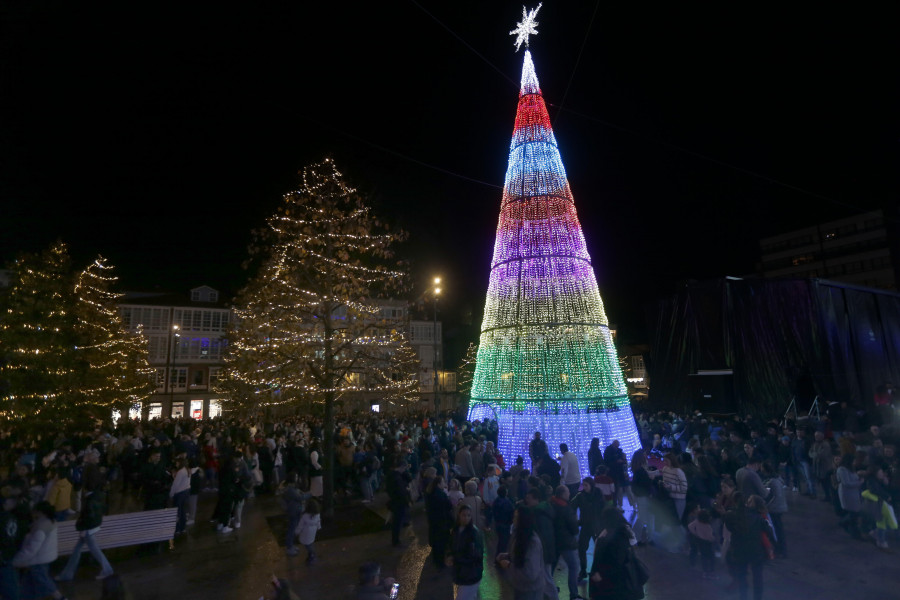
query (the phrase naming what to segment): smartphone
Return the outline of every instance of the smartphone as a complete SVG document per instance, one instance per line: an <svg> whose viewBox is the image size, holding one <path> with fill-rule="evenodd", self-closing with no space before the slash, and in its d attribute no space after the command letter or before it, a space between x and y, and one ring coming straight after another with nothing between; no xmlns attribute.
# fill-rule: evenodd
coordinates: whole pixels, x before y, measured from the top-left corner
<svg viewBox="0 0 900 600"><path fill-rule="evenodd" d="M389 596L390 600L395 600L398 598L399 590L399 583L394 583L392 586Z"/></svg>

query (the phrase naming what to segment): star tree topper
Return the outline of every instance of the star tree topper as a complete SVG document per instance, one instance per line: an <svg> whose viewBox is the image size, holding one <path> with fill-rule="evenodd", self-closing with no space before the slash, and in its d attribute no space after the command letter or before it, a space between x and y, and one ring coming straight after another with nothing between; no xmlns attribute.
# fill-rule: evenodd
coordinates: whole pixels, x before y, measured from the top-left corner
<svg viewBox="0 0 900 600"><path fill-rule="evenodd" d="M540 2L537 7L529 12L523 5L522 21L518 23L516 28L509 33L517 36L515 43L516 51L520 50L523 41L527 49L529 46L529 36L539 34L536 28L539 23L535 21L536 16L542 5Z"/></svg>

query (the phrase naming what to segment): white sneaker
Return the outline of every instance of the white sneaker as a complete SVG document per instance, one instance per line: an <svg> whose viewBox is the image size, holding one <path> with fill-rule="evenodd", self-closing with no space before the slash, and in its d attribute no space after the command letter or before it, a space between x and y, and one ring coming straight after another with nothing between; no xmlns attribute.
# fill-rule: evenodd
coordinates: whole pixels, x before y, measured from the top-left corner
<svg viewBox="0 0 900 600"><path fill-rule="evenodd" d="M186 525L192 525L196 522L192 519L186 521Z"/></svg>
<svg viewBox="0 0 900 600"><path fill-rule="evenodd" d="M217 531L222 531L224 527L220 522L217 526Z"/></svg>
<svg viewBox="0 0 900 600"><path fill-rule="evenodd" d="M238 529L241 528L241 523L235 523L233 526L234 529Z"/></svg>
<svg viewBox="0 0 900 600"><path fill-rule="evenodd" d="M230 527L223 527L219 529L219 533L226 534L231 532L235 530L234 529Z"/></svg>

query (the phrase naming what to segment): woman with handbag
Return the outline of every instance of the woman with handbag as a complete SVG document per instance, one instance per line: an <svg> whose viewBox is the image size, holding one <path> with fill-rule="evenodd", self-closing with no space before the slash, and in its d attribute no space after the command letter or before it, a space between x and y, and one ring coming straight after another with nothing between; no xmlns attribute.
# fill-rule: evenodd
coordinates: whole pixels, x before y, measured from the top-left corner
<svg viewBox="0 0 900 600"><path fill-rule="evenodd" d="M600 531L595 540L594 556L589 579L589 595L591 600L639 600L644 598L643 585L646 580L646 567L636 557L632 548L633 535L619 508L615 506L607 506L600 515Z"/></svg>

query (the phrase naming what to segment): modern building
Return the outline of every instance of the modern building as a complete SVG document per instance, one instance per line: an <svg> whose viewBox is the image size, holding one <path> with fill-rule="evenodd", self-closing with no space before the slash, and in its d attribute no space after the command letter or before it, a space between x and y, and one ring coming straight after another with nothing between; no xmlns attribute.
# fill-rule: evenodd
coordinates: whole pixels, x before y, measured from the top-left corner
<svg viewBox="0 0 900 600"><path fill-rule="evenodd" d="M442 322L434 318L430 320L414 318L424 316L416 311L411 310L409 302L401 300L382 300L380 316L386 320L395 322L398 329L404 331L420 362L418 375L420 400L433 402L432 406L447 407L450 395L456 393L456 371L445 370L443 363L443 347ZM437 385L435 385L435 374L437 374Z"/></svg>
<svg viewBox="0 0 900 600"><path fill-rule="evenodd" d="M149 400L139 410L132 411L131 418L179 417L189 415L194 418L216 417L222 413L223 398L213 390L223 370L223 357L227 344L225 336L233 313L221 300L218 291L208 286L201 286L191 290L188 296L169 293L126 293L119 303L119 309L124 325L133 331L140 327L149 340L149 363L156 371L156 388Z"/></svg>
<svg viewBox="0 0 900 600"><path fill-rule="evenodd" d="M828 222L764 239L760 241L762 259L761 270L764 277L817 278L888 290L897 290L896 264L892 256L890 225L881 209L834 221Z"/></svg>

